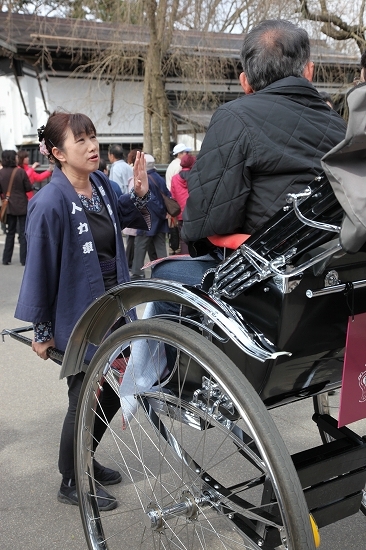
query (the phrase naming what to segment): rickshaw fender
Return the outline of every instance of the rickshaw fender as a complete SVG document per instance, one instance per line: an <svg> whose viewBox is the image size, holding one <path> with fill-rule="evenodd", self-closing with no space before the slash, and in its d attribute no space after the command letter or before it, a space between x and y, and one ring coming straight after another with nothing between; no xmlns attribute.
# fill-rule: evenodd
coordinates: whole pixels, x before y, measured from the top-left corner
<svg viewBox="0 0 366 550"><path fill-rule="evenodd" d="M215 325L221 329L236 345L246 353L262 362L273 359L281 355L292 355L288 352L279 350L251 325L238 315L232 307L219 299L211 296L199 288L182 284L177 282L158 279L147 279L147 280L124 283L111 289L94 301L85 311L76 324L69 339L62 365L60 376L62 378L85 370L84 358L89 344L99 346L108 335L110 329L117 320L124 316L130 323L137 319L133 308L139 305L153 301L165 301L174 302L196 309Z"/></svg>

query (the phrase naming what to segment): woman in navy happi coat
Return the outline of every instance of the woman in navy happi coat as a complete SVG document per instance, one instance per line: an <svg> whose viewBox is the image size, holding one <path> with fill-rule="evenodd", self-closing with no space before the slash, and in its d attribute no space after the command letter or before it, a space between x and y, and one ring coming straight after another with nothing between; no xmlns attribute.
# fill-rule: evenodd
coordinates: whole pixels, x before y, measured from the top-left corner
<svg viewBox="0 0 366 550"><path fill-rule="evenodd" d="M26 231L29 259L26 266L15 315L18 318L35 323L51 320L55 345L59 350L65 350L69 336L78 319L88 306L106 291L92 234L84 230L87 224L87 218L77 193L61 170L55 166L51 182L34 196L28 207ZM115 227L117 281L118 285L129 280L129 274L121 232L122 228L127 226L143 229L148 229L142 213L135 207L128 194L122 195L117 203L111 186L101 172L94 172L89 176L101 192L104 204L111 207L111 218ZM89 348L87 360L92 355Z"/></svg>
<svg viewBox="0 0 366 550"><path fill-rule="evenodd" d="M46 126L39 129L40 151L56 164L50 183L39 191L29 203L26 226L28 254L15 316L34 325L34 340L31 346L40 358L47 359L47 347L56 347L63 351L75 324L87 307L107 290L130 279L121 233L121 229L127 226L147 230L150 225L150 215L147 206L150 196L144 155L139 153L134 166L134 186L131 193L122 195L118 200L107 177L97 170L99 165L99 146L94 125L89 118L81 114L54 113L49 118ZM74 467L74 429L77 404L85 372L67 377L69 405L62 429L59 456L59 468L63 481L57 496L61 503L78 505ZM101 486L119 483L122 479L120 472L102 466L94 459L93 464L99 510L111 510L117 506L117 500ZM120 398L108 384L104 383L100 398L109 422L120 407ZM106 423L97 418L94 427L95 450L105 430ZM90 359L95 350L89 347L86 358Z"/></svg>

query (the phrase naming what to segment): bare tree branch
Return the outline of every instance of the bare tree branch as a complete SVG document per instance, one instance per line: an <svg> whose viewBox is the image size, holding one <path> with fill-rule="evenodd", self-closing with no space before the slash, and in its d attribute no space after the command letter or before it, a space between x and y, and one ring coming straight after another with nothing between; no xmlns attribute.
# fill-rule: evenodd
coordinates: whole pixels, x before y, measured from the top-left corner
<svg viewBox="0 0 366 550"><path fill-rule="evenodd" d="M361 51L365 50L366 43L365 34L366 28L363 21L363 15L365 8L365 0L362 0L357 24L352 24L348 22L334 13L330 13L327 7L326 0L319 0L320 11L316 12L309 10L308 0L299 0L300 6L300 11L303 18L312 21L323 24L320 28L325 35L331 38L339 41L353 39Z"/></svg>
<svg viewBox="0 0 366 550"><path fill-rule="evenodd" d="M125 76L143 78L144 82L144 148L155 156L158 162L169 161L170 115L168 98L165 90L167 77L175 74L180 78L201 86L192 86L196 91L188 89L178 93L171 101L180 105L183 101L187 106L199 103L208 108L213 108L218 100L211 91L213 82L223 80L229 69L235 78L238 71L237 62L233 61L231 66L226 58L214 57L207 46L209 31L221 31L245 32L261 20L270 17L292 16L298 6L298 0L217 0L0 0L2 8L19 13L53 14L75 18L75 41L68 49L74 63L79 63L78 72L83 72L93 78L106 77L112 82ZM79 21L86 18L97 21L111 21L114 25L108 44L93 44L93 48L77 40ZM174 46L174 34L184 29L191 29L202 33L202 40L206 40L205 49L197 45L195 55L187 54ZM328 37L333 33L339 40L349 29L340 25L344 22L339 17L339 26L327 16L324 20L309 12L307 0L299 1L302 13L318 23L329 26ZM121 40L121 31L124 25L136 25L136 48L124 46ZM43 66L52 65L52 54L44 46L38 61ZM143 48L138 36L139 29L144 33ZM322 8L326 12L325 0L320 0Z"/></svg>

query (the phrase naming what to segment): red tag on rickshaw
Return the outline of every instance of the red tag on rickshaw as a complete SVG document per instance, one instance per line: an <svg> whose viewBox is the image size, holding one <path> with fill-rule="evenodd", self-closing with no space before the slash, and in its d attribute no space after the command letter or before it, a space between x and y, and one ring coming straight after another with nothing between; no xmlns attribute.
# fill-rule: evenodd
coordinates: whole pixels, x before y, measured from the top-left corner
<svg viewBox="0 0 366 550"><path fill-rule="evenodd" d="M349 318L346 342L342 381L342 386L340 400L340 406L338 422L338 428L361 419L366 418L366 312Z"/></svg>

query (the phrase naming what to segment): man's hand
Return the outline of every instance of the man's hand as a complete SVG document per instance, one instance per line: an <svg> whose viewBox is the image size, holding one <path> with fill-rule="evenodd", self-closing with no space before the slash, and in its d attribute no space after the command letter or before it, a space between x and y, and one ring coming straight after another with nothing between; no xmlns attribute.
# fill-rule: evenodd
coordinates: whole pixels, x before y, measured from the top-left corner
<svg viewBox="0 0 366 550"><path fill-rule="evenodd" d="M52 339L45 342L37 342L33 341L32 344L32 348L35 353L41 358L45 360L49 358L47 353L47 349L51 347L55 347L55 343L53 337Z"/></svg>

